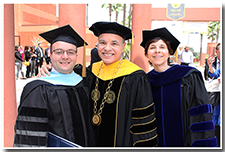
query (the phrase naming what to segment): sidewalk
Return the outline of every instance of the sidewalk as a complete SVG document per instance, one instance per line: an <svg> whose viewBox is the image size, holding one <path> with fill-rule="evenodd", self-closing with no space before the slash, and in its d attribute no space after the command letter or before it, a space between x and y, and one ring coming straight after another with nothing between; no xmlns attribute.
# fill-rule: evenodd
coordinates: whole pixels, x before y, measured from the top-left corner
<svg viewBox="0 0 225 152"><path fill-rule="evenodd" d="M29 78L27 79L20 79L16 80L16 97L17 101L16 99L17 103L17 106L19 106L20 98L23 88L27 83L36 79L38 78Z"/></svg>
<svg viewBox="0 0 225 152"><path fill-rule="evenodd" d="M29 78L27 79L20 79L16 80L16 97L17 101L16 99L17 103L17 106L19 106L20 98L23 88L27 83L31 81L37 79L35 78ZM24 77L26 74L26 67L24 64L22 67L22 72L24 73ZM22 77L21 72L19 72L19 76L20 78ZM15 65L15 75L17 71L17 68Z"/></svg>

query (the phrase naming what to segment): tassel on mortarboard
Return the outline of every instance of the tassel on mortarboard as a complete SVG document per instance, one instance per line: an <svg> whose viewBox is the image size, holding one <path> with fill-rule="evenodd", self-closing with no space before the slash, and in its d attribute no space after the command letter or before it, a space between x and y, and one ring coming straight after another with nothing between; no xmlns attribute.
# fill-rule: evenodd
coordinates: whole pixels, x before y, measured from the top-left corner
<svg viewBox="0 0 225 152"><path fill-rule="evenodd" d="M82 72L82 76L83 78L86 77L86 45L84 41L83 52L83 61Z"/></svg>
<svg viewBox="0 0 225 152"><path fill-rule="evenodd" d="M134 43L134 34L132 32L132 37L131 42L132 46Z"/></svg>

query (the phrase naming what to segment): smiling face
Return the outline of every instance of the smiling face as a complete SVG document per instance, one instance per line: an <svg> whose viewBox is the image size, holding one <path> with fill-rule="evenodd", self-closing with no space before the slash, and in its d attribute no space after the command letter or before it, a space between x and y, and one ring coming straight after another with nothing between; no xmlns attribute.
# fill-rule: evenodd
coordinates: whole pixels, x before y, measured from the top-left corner
<svg viewBox="0 0 225 152"><path fill-rule="evenodd" d="M154 69L167 69L168 67L168 57L170 56L167 45L166 44L163 40L160 39L155 42L150 43L150 45L148 47L147 53L146 55L150 61L153 65Z"/></svg>
<svg viewBox="0 0 225 152"><path fill-rule="evenodd" d="M98 53L103 62L107 65L111 64L120 60L121 56L122 53L126 44L124 41L124 39L118 35L114 34L106 33L99 35L98 42Z"/></svg>
<svg viewBox="0 0 225 152"><path fill-rule="evenodd" d="M53 43L51 49L51 53L50 57L51 59L52 65L56 71L60 72L61 73L68 74L72 72L75 65L76 64L77 54L73 55L69 55L65 52L61 55L56 54L56 53L52 51L58 49L67 50L71 50L69 49L77 50L76 46L72 44L60 41L56 41L58 42Z"/></svg>

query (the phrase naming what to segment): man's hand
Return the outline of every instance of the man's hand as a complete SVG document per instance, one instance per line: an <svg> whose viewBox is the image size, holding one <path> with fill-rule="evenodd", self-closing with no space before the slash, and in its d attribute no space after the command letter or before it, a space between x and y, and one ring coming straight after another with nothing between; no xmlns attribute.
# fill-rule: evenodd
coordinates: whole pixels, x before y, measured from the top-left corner
<svg viewBox="0 0 225 152"><path fill-rule="evenodd" d="M215 58L211 56L211 58L210 56L207 60L209 68L210 73L213 73L214 72L212 68L212 64L215 60Z"/></svg>
<svg viewBox="0 0 225 152"><path fill-rule="evenodd" d="M213 65L212 64L215 60L215 58L213 57L209 57L207 61L209 66Z"/></svg>
<svg viewBox="0 0 225 152"><path fill-rule="evenodd" d="M46 77L46 73L47 75L51 75L50 74L49 70L52 69L52 65L50 64L48 65L42 65L42 67L41 67L39 72L37 76L37 77L41 77L41 75L44 77Z"/></svg>

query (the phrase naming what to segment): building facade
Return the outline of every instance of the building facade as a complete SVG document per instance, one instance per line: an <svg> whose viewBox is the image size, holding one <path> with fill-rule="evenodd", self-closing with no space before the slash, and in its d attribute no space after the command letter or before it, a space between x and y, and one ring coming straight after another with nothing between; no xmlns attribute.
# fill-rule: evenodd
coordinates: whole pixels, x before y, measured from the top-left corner
<svg viewBox="0 0 225 152"><path fill-rule="evenodd" d="M193 7L195 8L186 7L185 4L163 4L159 7L152 4L133 4L132 31L135 36L134 43L131 48L131 61L137 64L147 72L149 67L147 60L143 55L143 48L140 47L141 37L141 31L144 29L152 29L162 27L166 27L181 41L181 45L190 45L197 52L203 53L202 57L209 53L207 46L203 44L206 43L206 39L207 25L209 21L220 21L221 16L220 15L221 11L219 7L215 8L203 8ZM43 42L43 47L47 48L47 42L40 37L38 34L67 24L71 24L89 44L86 48L86 65L89 65L90 61L90 52L97 41L97 38L87 29L89 28L86 23L88 17L87 15L88 5L84 4L14 4L15 45L20 45L24 47L26 45L32 46L33 45L37 46L37 42ZM78 57L78 63L82 63L82 51L80 51ZM80 20L83 20L84 24L80 24ZM200 43L204 45L200 47ZM81 32L78 31L82 28ZM77 20L73 19L77 17Z"/></svg>

